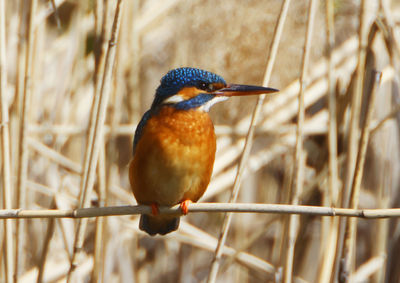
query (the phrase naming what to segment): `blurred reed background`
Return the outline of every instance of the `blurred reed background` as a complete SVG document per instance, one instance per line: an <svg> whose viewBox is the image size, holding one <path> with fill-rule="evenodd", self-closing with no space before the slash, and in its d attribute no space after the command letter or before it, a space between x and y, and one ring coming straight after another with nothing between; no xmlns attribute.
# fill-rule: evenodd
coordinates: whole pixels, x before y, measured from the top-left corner
<svg viewBox="0 0 400 283"><path fill-rule="evenodd" d="M114 53L107 51L118 1L0 0L1 100L2 111L1 186L3 208L49 209L71 209L84 205L101 206L136 204L126 177L134 130L141 116L149 107L160 79L169 69L185 66L198 67L220 74L230 83L261 84L269 79L268 86L280 89L281 93L265 99L255 131L254 143L246 164L238 202L255 203L287 203L338 207L383 208L400 207L399 104L400 2L396 0L279 1L275 0L223 1L123 1L118 43L109 48L115 52L115 66L111 76ZM207 280L224 217L222 213L200 213L183 217L178 231L163 237L150 237L138 230L138 216L124 216L90 219L86 222L70 219L5 220L0 233L0 282L64 282L68 276L70 282L198 282ZM400 228L398 219L362 220L314 216L291 216L267 214L234 214L217 277L218 282L400 282ZM213 179L201 202L228 202L257 98L234 98L214 107L211 112L218 137L218 148ZM93 129L102 129L102 118L90 118L90 112L98 110L94 97L106 97L110 99L98 102L105 107L104 137ZM75 235L80 224L84 232L83 249L74 252ZM310 15L314 23L308 46L305 41ZM279 17L283 23L280 42L274 36ZM274 64L271 60L271 44L279 43ZM304 102L304 116L298 102L299 92ZM266 74L267 64L273 66L270 80ZM67 275L72 260L77 263L74 270ZM89 193L85 201L81 192L85 187ZM381 84L376 74L373 70L382 72Z"/></svg>

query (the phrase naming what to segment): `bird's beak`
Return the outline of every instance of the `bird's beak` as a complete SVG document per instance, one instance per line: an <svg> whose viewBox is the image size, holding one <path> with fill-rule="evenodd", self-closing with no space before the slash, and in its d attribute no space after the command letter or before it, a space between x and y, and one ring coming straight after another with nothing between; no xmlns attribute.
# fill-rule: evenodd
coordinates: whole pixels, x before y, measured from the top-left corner
<svg viewBox="0 0 400 283"><path fill-rule="evenodd" d="M272 88L258 86L248 85L233 84L229 84L224 88L220 89L213 93L218 96L228 96L226 97L235 96L241 96L254 95L265 94L269 93L278 92L279 90Z"/></svg>

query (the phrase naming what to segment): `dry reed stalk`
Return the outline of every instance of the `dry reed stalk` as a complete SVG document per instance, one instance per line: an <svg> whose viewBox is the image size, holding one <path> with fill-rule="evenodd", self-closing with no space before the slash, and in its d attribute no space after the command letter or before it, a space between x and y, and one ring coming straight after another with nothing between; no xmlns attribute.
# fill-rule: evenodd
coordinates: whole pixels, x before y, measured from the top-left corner
<svg viewBox="0 0 400 283"><path fill-rule="evenodd" d="M362 0L360 4L359 25L359 41L358 60L356 72L356 81L355 90L352 94L350 123L348 131L347 158L346 170L341 202L343 207L349 207L351 194L351 188L353 181L358 147L359 131L360 133L358 122L359 124L361 105L361 100L363 89L363 79L365 67L367 40L367 33L365 29L365 11L366 7L365 0ZM340 259L342 256L346 225L345 219L342 219L340 225L340 230L338 240L338 245L335 263L335 278L338 278L340 282L348 279L351 265L352 267L352 262L347 262L343 261L340 264ZM349 255L354 251L346 251L344 254ZM351 260L346 255L344 260ZM340 268L341 275L338 273Z"/></svg>
<svg viewBox="0 0 400 283"><path fill-rule="evenodd" d="M390 188L393 188L391 177L387 172L394 172L393 166L390 162L392 155L390 148L394 148L389 130L387 128L380 132L380 136L375 136L375 139L380 138L380 142L384 143L384 146L380 148L379 153L381 157L378 164L381 166L379 182L379 187L376 193L378 207L383 208L387 208L391 206L390 195ZM398 91L398 69L399 71L398 61L400 54L394 33L394 26L389 7L389 1L380 1L380 11L384 16L384 18L378 18L376 22L383 37L390 60L390 64L393 69L393 76L397 76L392 81L391 89L392 93L392 101L396 94L396 88ZM389 250L390 221L386 220L376 220L377 237L371 240L372 248L372 256L377 257L382 257L382 267L376 270L370 281L375 283L384 282L386 277L389 279L391 275L390 268L390 261L391 253ZM393 110L370 130L371 139L373 134L384 124L388 117L392 118L397 114L393 114L400 110L400 103ZM385 78L382 74L382 85Z"/></svg>
<svg viewBox="0 0 400 283"><path fill-rule="evenodd" d="M26 48L26 40L21 40L20 44L18 44L17 55L17 59L16 66L17 64L16 77L15 95L14 108L14 112L12 108L10 112L10 116L11 114L12 132L14 133L11 138L12 140L11 146L12 148L12 154L13 174L17 175L18 166L19 152L19 130L18 130L20 122L19 123L19 118L21 111L21 103L23 95L24 87L25 62ZM25 29L27 18L25 15L27 8L22 1L18 1L19 7L18 11L20 19L18 22L18 37L21 39L26 38Z"/></svg>
<svg viewBox="0 0 400 283"><path fill-rule="evenodd" d="M119 0L116 5L115 14L112 30L104 65L104 74L102 78L101 89L99 93L99 99L98 104L93 104L98 107L95 109L96 117L95 123L92 124L93 130L93 139L88 140L88 145L92 145L89 155L87 166L85 166L85 174L83 178L83 189L81 192L81 200L80 207L87 207L90 201L89 196L93 188L97 162L100 148L103 138L103 128L110 91L110 87L115 56L117 40L120 26L123 1ZM77 265L77 253L80 252L83 245L84 235L86 229L87 221L83 219L84 220L79 221L74 243L74 249L71 264L67 278L67 282L71 282L72 278L72 274Z"/></svg>
<svg viewBox="0 0 400 283"><path fill-rule="evenodd" d="M339 216L369 219L388 218L396 218L400 217L400 208L382 209L361 209L343 208L303 205L270 204L256 203L194 203L189 205L188 210L189 213L211 212L225 213L223 212L244 213L252 213L293 214L321 216ZM73 209L38 209L34 210L20 209L4 209L0 210L0 219L10 219L53 218L87 218L107 216L147 214L151 214L151 207L144 205L126 205L124 206L94 207ZM160 214L182 215L179 205L171 207L160 207Z"/></svg>
<svg viewBox="0 0 400 283"><path fill-rule="evenodd" d="M190 225L189 223L183 222L181 227L182 233L172 236L180 241L211 252L214 252L217 244L217 239L194 226ZM268 262L258 257L243 251L238 251L231 247L225 245L223 249L223 255L226 256L234 257L235 261L244 266L255 271L260 271L264 273L271 274L275 272L275 267Z"/></svg>
<svg viewBox="0 0 400 283"><path fill-rule="evenodd" d="M98 54L96 54L95 75L94 79L95 87L95 97L99 97L101 89L101 84L104 74L105 57L107 49L107 42L106 37L109 33L109 22L108 11L110 7L110 2L95 1L95 11L94 15L95 21L95 30L98 41ZM94 264L91 278L92 282L99 282L99 279L105 274L102 272L104 265L104 252L102 246L103 245L102 241L104 226L104 219L97 217L96 222L94 256ZM106 194L105 193L106 180L105 165L105 141L103 136L101 149L99 157L99 163L97 168L99 179L99 205L104 207ZM92 111L90 129L94 129L93 124L95 121L95 108L98 103L98 101L93 104ZM85 164L89 163L90 144L87 145L86 153ZM90 132L88 142L92 141L94 132Z"/></svg>
<svg viewBox="0 0 400 283"><path fill-rule="evenodd" d="M350 200L350 208L356 208L358 207L361 184L366 154L369 138L370 132L369 130L372 117L372 110L375 103L375 99L377 90L380 84L381 77L381 73L374 71L372 76L373 80L373 84L367 105L367 113L365 118L362 122L362 130L360 139L359 144L359 150L357 156L355 169L355 173L351 190L352 194ZM348 226L346 232L347 237L345 240L345 260L349 265L347 270L351 270L350 264L354 255L355 251L356 229L357 221L354 219L349 219Z"/></svg>
<svg viewBox="0 0 400 283"><path fill-rule="evenodd" d="M337 147L337 136L336 105L335 75L334 71L335 71L332 58L335 42L334 19L334 4L332 0L327 0L326 5L327 48L328 50L328 99L329 116L328 125L328 136L329 158L329 187L328 202L332 205L338 205L337 201L339 192L338 175Z"/></svg>
<svg viewBox="0 0 400 283"><path fill-rule="evenodd" d="M371 130L370 128L371 135L372 135L380 129L381 129L384 124L388 121L394 118L395 118L396 114L398 115L400 112L400 105L396 105L393 110L383 118L376 123L371 125Z"/></svg>
<svg viewBox="0 0 400 283"><path fill-rule="evenodd" d="M30 100L32 89L31 82L31 78L33 74L33 70L32 65L34 46L35 20L37 4L37 0L30 1L27 25L26 43L25 68L23 94L20 102L21 104L20 108L19 131L18 151L17 172L17 206L21 208L27 206L26 193L26 188L29 152L27 143L29 126L28 123L30 105ZM18 282L19 268L24 266L25 259L24 254L25 234L25 225L24 221L17 221L16 226L16 243L14 280Z"/></svg>
<svg viewBox="0 0 400 283"><path fill-rule="evenodd" d="M265 97L265 95L261 95L258 99L255 109L254 109L251 121L238 167L235 179L231 196L229 202L232 203L236 202L240 189L243 174L247 164L253 142L255 126L258 120ZM278 21L274 31L273 39L271 43L270 50L267 61L267 65L263 83L263 85L268 85L271 75L279 45L290 2L290 0L285 0L282 4L280 13L278 16ZM214 283L216 280L223 248L226 240L232 218L232 214L227 214L224 219L218 243L207 280L208 283Z"/></svg>
<svg viewBox="0 0 400 283"><path fill-rule="evenodd" d="M376 230L378 234L377 237L372 240L372 257L384 257L383 267L378 270L373 276L371 281L375 283L383 282L385 281L387 266L387 260L386 260L388 253L387 251L389 235L389 221L386 219L376 220ZM384 146L381 153L383 157L381 162L381 170L378 189L376 195L378 199L378 207L382 208L386 208L390 207L390 198L389 189L391 186L389 179L385 172L392 172L388 161L390 156L388 148L389 148L390 141L386 138L387 146ZM388 135L387 130L384 134L384 137Z"/></svg>
<svg viewBox="0 0 400 283"><path fill-rule="evenodd" d="M133 31L128 34L127 40L131 49L129 50L132 57L132 63L130 66L130 83L128 86L128 90L130 91L128 101L128 113L129 121L134 121L139 122L140 118L141 108L140 108L142 97L141 99L140 84L140 71L141 43L140 45L141 36L139 30L136 26L141 23L140 16L141 18L142 12L140 9L140 1L132 1L126 12L127 16L126 18L130 20L126 25ZM137 124L136 122L134 127L129 127L128 131L133 135L133 130ZM165 1L159 3L158 7L165 3ZM131 25L129 27L128 25L130 21ZM133 21L130 19L134 19Z"/></svg>
<svg viewBox="0 0 400 283"><path fill-rule="evenodd" d="M300 78L300 90L298 98L298 107L296 135L296 145L294 157L293 174L290 194L291 204L295 205L299 204L301 195L303 191L306 154L304 150L304 125L305 117L304 96L305 90L309 82L308 74L310 53L315 17L315 13L317 9L317 1L313 0L310 0L308 5L308 15L307 24L303 54ZM295 245L299 227L299 216L291 215L289 219L289 228L286 246L287 248L285 259L284 278L283 276L284 282L288 283L293 281L293 270Z"/></svg>
<svg viewBox="0 0 400 283"><path fill-rule="evenodd" d="M56 219L49 219L46 234L43 242L44 244L41 252L39 264L38 262L38 269L37 282L39 283L43 282L43 280L45 269L46 260L47 260L49 253L49 249L52 237L53 237L55 228L55 223ZM53 200L51 205L52 209L56 209L55 197L53 197Z"/></svg>
<svg viewBox="0 0 400 283"><path fill-rule="evenodd" d="M27 139L27 143L29 147L37 152L43 156L48 158L62 167L73 172L73 173L80 174L82 173L82 169L81 165L73 161L49 147L41 143L40 142L33 138L28 137Z"/></svg>
<svg viewBox="0 0 400 283"><path fill-rule="evenodd" d="M123 94L122 88L123 84L122 80L126 65L126 60L120 60L124 58L123 47L130 45L123 36L120 36L116 52L115 75L113 79L113 91L110 103L110 122L107 129L109 130L107 136L108 142L104 141L99 162L99 207L107 206L108 202L108 195L107 188L110 188L118 179L118 155L117 130L119 124L120 124ZM94 265L92 282L105 281L105 276L106 253L105 248L108 240L107 219L97 218L96 223L95 250ZM127 13L122 19L120 31L121 35L129 33L130 29L131 19ZM131 126L129 135L133 135Z"/></svg>
<svg viewBox="0 0 400 283"><path fill-rule="evenodd" d="M43 277L43 282L65 282L65 275L68 269L69 263L67 260L61 261L53 259L47 263L48 267ZM33 267L20 277L21 278L19 282L24 283L32 283L37 279L38 273L37 267ZM78 267L81 272L82 270L87 277L93 265L92 258L86 257L82 260L82 264ZM78 278L82 280L82 278Z"/></svg>
<svg viewBox="0 0 400 283"><path fill-rule="evenodd" d="M96 125L99 114L99 107L102 96L101 90L102 86L102 82L104 82L104 70L106 46L106 28L105 24L107 21L108 2L106 2L103 8L103 24L101 28L101 34L96 34L100 39L100 47L99 54L95 55L94 89L93 102L90 111L90 120L88 128L88 132L85 151L83 168L81 180L81 188L79 202L80 200L80 207L84 207L86 199L88 198L89 192L93 188L88 188L87 182L91 171L95 172L95 169L91 169L91 166L97 167L97 164L93 164L93 149L94 141L97 137L95 136L96 132ZM99 14L95 18L95 23L98 24ZM100 28L96 25L96 31ZM82 224L78 224L79 227Z"/></svg>
<svg viewBox="0 0 400 283"><path fill-rule="evenodd" d="M326 28L327 36L328 70L327 74L328 80L328 114L329 112L328 127L329 171L328 178L329 190L324 192L323 198L324 198L323 204L325 205L337 206L340 191L338 180L338 162L337 145L338 141L337 132L337 118L336 95L336 81L332 57L335 43L334 16L334 2L331 0L326 0ZM334 257L336 250L336 246L339 229L339 220L336 218L332 219L324 218L322 224L321 257L322 255L321 268L319 271L319 282L328 282L331 277L332 271L334 264Z"/></svg>
<svg viewBox="0 0 400 283"><path fill-rule="evenodd" d="M44 125L32 124L29 128L29 133L42 135L47 134L61 135L63 136L82 135L87 133L87 128L82 126L72 125ZM112 131L114 135L122 136L124 135L133 136L133 132L132 129L137 125L133 124L118 124L115 128L111 129L109 125L104 125L104 134L108 134Z"/></svg>
<svg viewBox="0 0 400 283"><path fill-rule="evenodd" d="M11 193L12 187L11 183L10 140L9 126L8 107L6 98L7 94L7 72L6 49L6 38L5 34L6 30L5 19L6 11L5 1L0 0L0 104L1 120L0 125L1 141L2 173L2 191L3 206L6 210L12 207L12 198ZM5 267L5 275L4 279L6 283L13 282L13 264L14 260L13 255L13 247L14 243L13 239L12 222L9 220L3 220L3 241L0 243L3 247Z"/></svg>
<svg viewBox="0 0 400 283"><path fill-rule="evenodd" d="M367 282L369 281L369 277L375 273L376 272L383 269L383 266L385 262L385 257L384 255L380 255L372 258L365 263L360 266L355 272L351 274L349 278L349 282ZM383 281L378 281L381 282L385 282Z"/></svg>
<svg viewBox="0 0 400 283"><path fill-rule="evenodd" d="M140 35L145 32L149 30L152 26L161 21L163 17L165 17L167 13L177 5L182 0L169 0L158 3L160 4L149 8L136 15L140 16L135 20L134 27L135 28L134 33Z"/></svg>
<svg viewBox="0 0 400 283"><path fill-rule="evenodd" d="M220 268L222 273L223 272L231 266L232 262L234 262L236 259L239 253L248 250L251 246L255 244L257 240L261 240L260 239L266 232L270 227L271 225L280 220L280 216L278 215L272 215L269 219L264 222L266 224L262 225L262 229L256 230L253 234L249 235L249 240L245 243L246 244L236 248L236 252L234 256L229 256L229 258L225 260L221 268ZM271 262L276 262L273 260L271 260Z"/></svg>
<svg viewBox="0 0 400 283"><path fill-rule="evenodd" d="M27 186L30 190L38 192L44 195L52 197L53 196L60 196L61 194L57 192L54 188L51 188L42 184L41 184L28 180L27 182ZM72 205L70 206L75 206L77 205L77 201L75 197L68 195L63 195L64 201L66 201Z"/></svg>
<svg viewBox="0 0 400 283"><path fill-rule="evenodd" d="M295 139L294 135L288 134L280 137L279 143L275 143L267 148L260 150L254 154L250 157L248 171L246 171L245 175L258 170L266 164L278 156L287 152L287 150L295 146ZM211 182L209 190L205 194L204 199L209 199L220 193L230 186L234 177L236 172L236 168L230 168L229 170L214 177L213 181ZM305 126L312 126L317 124L321 124L321 118L319 115L315 115L305 121Z"/></svg>
<svg viewBox="0 0 400 283"><path fill-rule="evenodd" d="M94 245L93 264L93 268L91 278L91 282L101 282L104 280L103 276L104 264L104 254L103 245L105 245L103 238L105 227L105 219L99 216L96 220L96 225ZM99 201L98 203L100 208L106 206L106 171L105 164L106 166L105 149L105 145L104 143L101 149L99 157L98 168L97 166L99 180L98 189Z"/></svg>
<svg viewBox="0 0 400 283"><path fill-rule="evenodd" d="M165 237L165 239L172 239L181 243L190 245L197 248L208 251L213 252L217 243L217 239L197 228L185 222L182 222L181 229L182 231L170 236ZM241 265L251 270L270 277L274 272L274 268L271 264L256 256L245 252L239 252L229 246L225 246L223 252L224 256L231 256L235 255L235 261ZM61 262L57 262L56 267L52 261L49 262L49 267L44 275L45 282L57 279L66 279L64 278L69 262L65 260ZM37 276L35 267L34 269L30 271L21 278L21 282L32 282ZM134 233L138 231L137 226L138 225L137 221L129 221L128 226L133 231L129 233ZM85 265L90 258L85 257L82 264Z"/></svg>

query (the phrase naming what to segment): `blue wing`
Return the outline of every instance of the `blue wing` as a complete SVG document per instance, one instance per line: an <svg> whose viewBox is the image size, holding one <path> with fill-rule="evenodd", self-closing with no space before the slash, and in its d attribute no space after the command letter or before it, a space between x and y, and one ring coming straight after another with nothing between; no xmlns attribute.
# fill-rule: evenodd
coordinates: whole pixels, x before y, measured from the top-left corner
<svg viewBox="0 0 400 283"><path fill-rule="evenodd" d="M135 153L136 146L140 139L142 135L143 129L145 126L147 122L151 117L151 110L148 110L143 116L138 125L135 132L133 144L133 156Z"/></svg>

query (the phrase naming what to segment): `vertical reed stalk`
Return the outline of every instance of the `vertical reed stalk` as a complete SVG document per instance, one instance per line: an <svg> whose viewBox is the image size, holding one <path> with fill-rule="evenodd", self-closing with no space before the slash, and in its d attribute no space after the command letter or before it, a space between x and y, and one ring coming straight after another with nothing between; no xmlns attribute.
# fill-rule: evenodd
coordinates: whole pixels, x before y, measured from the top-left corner
<svg viewBox="0 0 400 283"><path fill-rule="evenodd" d="M20 115L19 134L18 166L17 185L17 204L19 208L23 208L27 206L26 197L26 187L28 164L28 159L29 153L27 144L28 142L28 130L29 126L28 124L30 99L32 90L31 84L32 72L32 62L34 46L35 20L37 0L33 0L29 2L30 4L30 8L28 16L29 18L27 22L27 30L25 64L25 72L23 94L20 107L21 111ZM25 261L24 257L25 229L25 220L18 220L16 223L16 236L15 276L14 280L18 282L19 268L23 267Z"/></svg>
<svg viewBox="0 0 400 283"><path fill-rule="evenodd" d="M123 1L119 0L116 5L115 14L110 41L105 59L104 70L98 104L96 109L94 109L96 115L96 119L93 125L93 139L88 141L88 144L92 144L89 156L87 171L85 170L86 176L84 176L83 189L81 192L81 200L80 207L88 207L90 202L90 195L92 191L99 153L103 138L103 131L108 101L110 93L110 88L112 77L112 73L115 60L116 47L121 19ZM71 282L72 278L73 272L77 265L77 253L81 251L83 245L84 235L87 223L87 219L81 219L78 223L78 228L75 237L73 254L71 263L67 278L67 282Z"/></svg>
<svg viewBox="0 0 400 283"><path fill-rule="evenodd" d="M308 78L309 58L310 54L313 30L315 18L315 13L317 9L317 1L313 0L309 0L308 16L305 40L303 50L303 54L300 79L300 89L298 97L298 106L296 134L296 147L294 157L293 174L291 188L291 204L299 204L301 195L303 191L305 163L304 140L304 122L305 118L304 95L305 90L308 84ZM288 283L293 281L294 250L299 226L299 216L291 215L289 219L289 228L286 246L287 246L285 259L284 282Z"/></svg>
<svg viewBox="0 0 400 283"><path fill-rule="evenodd" d="M253 112L252 118L249 130L247 134L245 144L236 175L230 200L229 202L235 202L239 193L242 177L246 166L253 140L255 126L261 111L262 105L266 95L261 95L258 99L256 106ZM275 28L273 40L271 44L270 51L267 62L267 66L265 75L263 85L267 85L269 82L274 64L278 48L288 10L290 2L290 0L285 0L282 4L280 13L278 17L278 22ZM209 275L208 276L208 283L214 283L216 280L222 254L223 248L225 244L232 217L232 213L226 213L217 246L212 263Z"/></svg>
<svg viewBox="0 0 400 283"><path fill-rule="evenodd" d="M334 1L330 0L326 0L326 29L327 35L328 69L328 109L329 113L328 128L329 167L328 184L329 191L324 191L324 205L337 206L339 197L338 168L337 143L337 118L336 95L336 91L335 87L336 77L334 73L333 53L335 42L334 15ZM339 222L338 218L323 218L322 225L321 256L322 254L321 267L319 277L319 282L328 282L331 277L334 264L334 257L336 250L337 237L338 237Z"/></svg>
<svg viewBox="0 0 400 283"><path fill-rule="evenodd" d="M367 38L365 18L366 1L362 0L360 4L359 25L359 39L358 62L356 72L356 81L355 90L352 95L350 119L349 135L347 147L347 155L346 172L344 185L344 189L342 195L342 207L346 208L350 206L350 200L352 193L352 187L358 148L359 133L360 133L359 125L361 105L361 101L363 90L363 81L365 69ZM339 281L347 281L351 271L353 251L347 250L350 246L344 242L346 230L346 225L347 219L341 219L340 230L337 253L336 254L336 268L335 273L338 273ZM342 256L343 260L339 263ZM343 248L345 244L347 247Z"/></svg>
<svg viewBox="0 0 400 283"><path fill-rule="evenodd" d="M0 0L0 103L1 121L0 123L1 143L2 169L2 174L3 206L4 209L8 209L12 208L11 185L11 177L10 146L8 107L6 100L7 88L7 65L6 56L5 17L5 10L6 8L4 0ZM4 243L3 241L4 249L5 273L5 283L13 282L13 235L11 218L3 221L4 237Z"/></svg>
<svg viewBox="0 0 400 283"><path fill-rule="evenodd" d="M381 73L374 71L373 77L374 83L371 93L369 97L368 106L366 117L363 122L361 135L359 143L359 151L357 157L354 177L352 187L352 193L350 201L350 208L354 208L354 209L358 207L361 184L367 148L369 139L370 129L370 123L372 119L372 110L375 103L375 99L377 90L379 86L381 78ZM352 263L354 260L356 235L357 223L357 219L350 218L348 221L348 226L346 232L345 248L344 250L345 262L349 265L347 265L345 270L349 275L352 268Z"/></svg>

